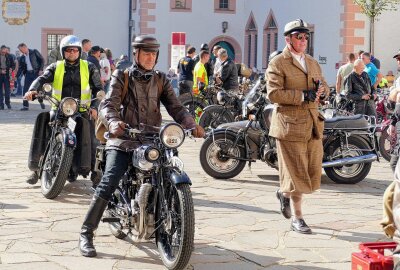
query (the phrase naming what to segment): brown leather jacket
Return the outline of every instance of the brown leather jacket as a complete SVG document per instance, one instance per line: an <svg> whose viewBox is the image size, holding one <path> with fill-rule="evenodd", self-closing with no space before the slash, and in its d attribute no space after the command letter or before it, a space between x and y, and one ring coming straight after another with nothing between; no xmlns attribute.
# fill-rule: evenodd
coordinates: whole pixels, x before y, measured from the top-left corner
<svg viewBox="0 0 400 270"><path fill-rule="evenodd" d="M132 74L133 66L128 69L129 80L128 78L128 90L123 102L121 99L124 83L124 74L122 70L115 70L111 78L110 88L105 99L101 103L99 107L99 116L104 125L108 127L112 121L122 121L134 128L140 128L139 124L143 124L150 126L160 126L162 119L160 111L160 100L173 119L187 129L195 127L195 121L185 108L177 98L169 81L164 73L157 71L156 70L150 80L146 81L135 78ZM107 139L106 149L116 149L126 151L132 150L141 144L137 141L127 140L119 138Z"/></svg>

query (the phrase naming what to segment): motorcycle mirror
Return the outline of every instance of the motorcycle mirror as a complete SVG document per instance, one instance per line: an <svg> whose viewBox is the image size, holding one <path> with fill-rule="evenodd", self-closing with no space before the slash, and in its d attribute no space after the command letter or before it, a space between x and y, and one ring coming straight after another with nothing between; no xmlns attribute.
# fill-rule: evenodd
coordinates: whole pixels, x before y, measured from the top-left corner
<svg viewBox="0 0 400 270"><path fill-rule="evenodd" d="M103 100L106 94L105 91L101 90L102 91L98 91L96 95L96 98L101 101L102 100Z"/></svg>
<svg viewBox="0 0 400 270"><path fill-rule="evenodd" d="M51 92L52 90L52 85L47 83L42 86L44 87L42 87L45 92Z"/></svg>

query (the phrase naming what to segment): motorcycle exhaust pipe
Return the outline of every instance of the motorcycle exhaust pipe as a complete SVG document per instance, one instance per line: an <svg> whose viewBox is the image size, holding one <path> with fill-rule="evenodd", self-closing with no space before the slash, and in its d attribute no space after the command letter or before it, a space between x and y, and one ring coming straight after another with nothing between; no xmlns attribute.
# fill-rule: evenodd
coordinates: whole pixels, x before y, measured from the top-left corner
<svg viewBox="0 0 400 270"><path fill-rule="evenodd" d="M377 160L377 155L375 154L366 154L368 155L364 155L355 157L349 157L341 159L331 161L323 162L322 164L322 168L333 167L341 167L341 166L357 164L364 163L372 162Z"/></svg>

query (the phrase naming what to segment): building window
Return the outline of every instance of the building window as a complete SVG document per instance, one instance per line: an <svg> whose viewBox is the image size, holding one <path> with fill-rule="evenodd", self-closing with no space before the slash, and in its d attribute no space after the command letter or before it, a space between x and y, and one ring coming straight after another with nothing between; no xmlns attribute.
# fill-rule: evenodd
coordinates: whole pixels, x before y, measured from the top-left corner
<svg viewBox="0 0 400 270"><path fill-rule="evenodd" d="M222 9L229 9L229 0L219 0L219 8Z"/></svg>
<svg viewBox="0 0 400 270"><path fill-rule="evenodd" d="M251 54L252 56L251 51L252 53L251 35L249 35L248 38L248 47L247 66L250 67L251 63Z"/></svg>
<svg viewBox="0 0 400 270"><path fill-rule="evenodd" d="M49 55L50 51L57 47L57 45L59 45L62 38L66 36L66 34L47 34L47 56Z"/></svg>
<svg viewBox="0 0 400 270"><path fill-rule="evenodd" d="M192 0L170 0L170 11L175 12L191 12L192 6Z"/></svg>
<svg viewBox="0 0 400 270"><path fill-rule="evenodd" d="M310 31L310 37L308 41L307 48L307 53L312 56L314 56L314 31Z"/></svg>
<svg viewBox="0 0 400 270"><path fill-rule="evenodd" d="M132 11L136 11L137 7L137 0L131 0L132 10Z"/></svg>
<svg viewBox="0 0 400 270"><path fill-rule="evenodd" d="M214 12L219 13L226 13L235 14L236 12L236 0L214 0Z"/></svg>
<svg viewBox="0 0 400 270"><path fill-rule="evenodd" d="M184 0L175 0L175 8L178 9L185 9L186 7L186 1Z"/></svg>
<svg viewBox="0 0 400 270"><path fill-rule="evenodd" d="M278 50L278 26L274 17L272 10L271 10L264 25L263 51L262 62L262 66L265 70L268 66L268 61L270 54L274 51Z"/></svg>
<svg viewBox="0 0 400 270"><path fill-rule="evenodd" d="M257 51L258 41L257 43L258 39L258 35L256 34L255 33L254 46L254 65L252 66L257 67Z"/></svg>
<svg viewBox="0 0 400 270"><path fill-rule="evenodd" d="M60 28L42 28L41 41L41 53L45 59L47 64L48 60L48 56L51 50L57 47L63 37L73 34L73 30L72 29Z"/></svg>

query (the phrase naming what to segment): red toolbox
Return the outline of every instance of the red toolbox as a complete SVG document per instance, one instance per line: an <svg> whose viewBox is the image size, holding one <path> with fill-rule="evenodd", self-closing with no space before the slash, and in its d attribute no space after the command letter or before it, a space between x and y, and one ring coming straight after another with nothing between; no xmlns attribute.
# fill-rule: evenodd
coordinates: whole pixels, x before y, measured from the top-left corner
<svg viewBox="0 0 400 270"><path fill-rule="evenodd" d="M396 248L397 244L396 242L372 242L368 243L360 243L359 248L361 252L356 252L352 253L352 270L393 270L394 265L393 264L392 251ZM385 249L386 251L387 254L385 254Z"/></svg>

